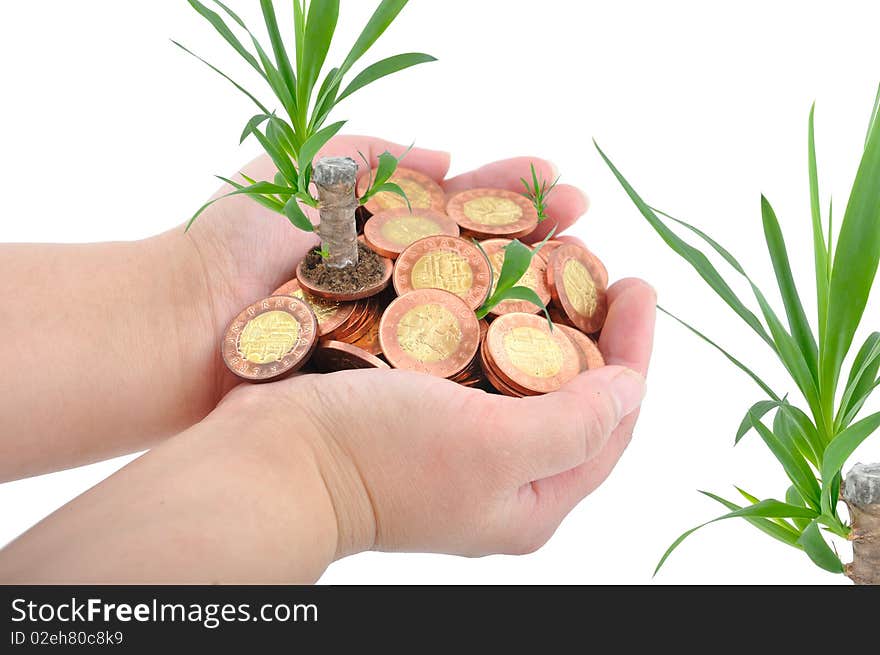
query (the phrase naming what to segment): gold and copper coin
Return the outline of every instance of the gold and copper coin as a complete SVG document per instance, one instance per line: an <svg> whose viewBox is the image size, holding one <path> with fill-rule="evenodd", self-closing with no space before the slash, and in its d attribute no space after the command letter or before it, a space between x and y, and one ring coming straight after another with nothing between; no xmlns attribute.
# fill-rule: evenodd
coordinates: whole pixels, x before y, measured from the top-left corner
<svg viewBox="0 0 880 655"><path fill-rule="evenodd" d="M565 325L556 324L554 328L560 330L572 341L579 353L581 364L581 372L601 368L605 366L605 361L603 356L595 342L588 336L576 329Z"/></svg>
<svg viewBox="0 0 880 655"><path fill-rule="evenodd" d="M273 296L250 306L235 318L226 330L222 346L222 356L226 365L235 375L249 382L269 382L283 378L299 370L309 359L318 341L318 320L306 301L287 296Z"/></svg>
<svg viewBox="0 0 880 655"><path fill-rule="evenodd" d="M305 291L312 295L320 298L337 302L349 302L369 298L382 293L390 284L394 266L393 260L379 256L379 260L383 269L381 278L374 284L366 285L361 289L355 292L335 292L329 289L319 287L304 276L304 260L297 266L297 280Z"/></svg>
<svg viewBox="0 0 880 655"><path fill-rule="evenodd" d="M565 314L561 310L551 303L547 308L550 318L554 325L564 325L570 327L575 327Z"/></svg>
<svg viewBox="0 0 880 655"><path fill-rule="evenodd" d="M304 300L308 303L318 319L318 337L325 337L331 334L350 320L357 303L340 303L319 298L304 292L298 280L292 280L275 291L272 296L290 296Z"/></svg>
<svg viewBox="0 0 880 655"><path fill-rule="evenodd" d="M572 323L583 332L590 334L600 331L604 323L607 312L606 285L602 282L604 274L597 263L597 258L580 246L573 244L567 244L556 249L552 254L547 269L547 277L553 300Z"/></svg>
<svg viewBox="0 0 880 655"><path fill-rule="evenodd" d="M397 261L394 273L394 287L398 295L402 296L415 290L426 289L439 289L452 293L462 299L473 312L485 302L489 294L491 281L490 267L484 256L474 244L464 239L451 237L429 237L414 243L401 254Z"/></svg>
<svg viewBox="0 0 880 655"><path fill-rule="evenodd" d="M480 238L522 238L534 231L539 223L537 213L531 202L520 194L498 189L474 189L455 194L447 200L447 215L458 223L462 231Z"/></svg>
<svg viewBox="0 0 880 655"><path fill-rule="evenodd" d="M438 212L445 212L446 200L445 194L439 184L428 176L413 170L399 167L392 176L389 181L398 185L404 191L412 209L429 209ZM389 192L381 192L372 197L365 205L365 209L372 214L376 214L389 210L408 208L405 200L397 194ZM371 173L362 175L359 181L359 196L367 191L367 185L371 179L375 179L376 172L375 168Z"/></svg>
<svg viewBox="0 0 880 655"><path fill-rule="evenodd" d="M608 271L599 258L593 253L587 249L585 249L593 259L597 270L597 281L607 289L609 281ZM552 253L558 248L571 242L556 240L549 240L540 250L538 254L549 264Z"/></svg>
<svg viewBox="0 0 880 655"><path fill-rule="evenodd" d="M486 339L485 346L493 369L503 383L527 395L538 395L556 391L580 373L580 357L571 340L559 330L552 330L544 318L531 314L508 314L497 318L490 326Z"/></svg>
<svg viewBox="0 0 880 655"><path fill-rule="evenodd" d="M559 247L566 244L563 241L550 239L544 244L538 252L538 256L542 257L545 261L549 263L549 259L553 251ZM538 244L534 244L533 250L537 250Z"/></svg>
<svg viewBox="0 0 880 655"><path fill-rule="evenodd" d="M459 237L460 231L457 223L444 214L428 209L413 208L412 212L405 207L401 209L390 210L375 214L367 223L364 230L364 236L369 247L382 256L396 259L402 251L418 240L431 236L444 236Z"/></svg>
<svg viewBox="0 0 880 655"><path fill-rule="evenodd" d="M389 365L368 352L356 346L342 342L321 340L318 345L312 357L312 361L317 371L323 373L329 373L347 370L370 369L390 369Z"/></svg>
<svg viewBox="0 0 880 655"><path fill-rule="evenodd" d="M451 378L462 372L473 360L477 352L480 338L480 327L474 311L460 298L446 291L434 289L421 289L396 299L383 314L380 327L380 342L384 355L394 368L420 372L444 378Z"/></svg>
<svg viewBox="0 0 880 655"><path fill-rule="evenodd" d="M546 306L551 301L551 294L547 282L547 263L540 257L533 257L528 270L516 284L516 286L523 286L533 290ZM493 294L501 271L505 256L505 247L512 241L504 239L492 239L481 242L482 246L489 258L493 269ZM490 313L495 316L513 313L540 313L541 308L527 301L505 301L496 306Z"/></svg>

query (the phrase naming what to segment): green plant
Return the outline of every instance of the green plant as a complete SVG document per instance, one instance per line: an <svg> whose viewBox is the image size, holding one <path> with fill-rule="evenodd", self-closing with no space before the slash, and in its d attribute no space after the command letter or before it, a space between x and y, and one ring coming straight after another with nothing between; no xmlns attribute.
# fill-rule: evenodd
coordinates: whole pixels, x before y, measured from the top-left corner
<svg viewBox="0 0 880 655"><path fill-rule="evenodd" d="M754 371L697 330L680 321L753 379L766 396L749 409L736 434L737 443L753 429L780 463L791 484L783 500L761 500L742 490L738 490L748 503L744 506L702 491L730 511L717 519L742 518L771 536L803 552L817 565L836 574L848 571L825 538L823 532L858 541L867 537L842 519L837 510L844 464L857 447L880 427L880 412L856 421L865 402L880 383L880 333L874 331L857 352L840 393L841 375L866 307L880 259L880 95L878 91L863 154L835 245L831 209L825 221L821 211L814 131L814 111L810 111L808 137L809 176L818 312L815 331L809 322L795 282L780 224L767 198L761 197L762 224L788 326L732 254L701 230L649 207L603 152L599 152L638 209L671 249L683 257L734 312L764 341L782 363L806 403L804 411L773 390ZM673 231L661 216L690 231L709 245L750 286L760 310L760 318L748 308L702 251L690 245ZM684 539L703 525L682 534L663 555L657 570ZM763 419L775 411L771 428ZM872 548L880 547L875 535Z"/></svg>
<svg viewBox="0 0 880 655"><path fill-rule="evenodd" d="M196 57L232 84L256 105L260 112L249 120L241 136L242 142L250 136L256 138L279 170L273 181L258 181L245 177L246 185L220 177L236 190L222 197L246 195L268 208L286 216L294 226L306 231L314 229L299 203L316 208L319 203L310 190L314 159L320 150L345 125L343 121L324 126L334 107L357 91L382 78L410 67L436 60L431 56L420 53L408 53L389 57L366 67L343 88L344 79L401 12L409 0L382 0L341 65L328 71L319 84L339 18L339 0L293 0L293 31L295 50L292 58L288 53L272 0L259 0L271 47L271 56L238 15L219 0L214 0L217 7L246 34L254 49L248 49L236 35L222 16L197 0L188 0L190 4L249 65L270 88L284 112L284 118L269 109L253 94L217 68L175 41L175 45ZM398 185L389 182L400 160L385 153L380 156L377 174L360 200L362 204L378 192L387 191L406 196ZM191 224L218 198L201 207L187 225Z"/></svg>
<svg viewBox="0 0 880 655"><path fill-rule="evenodd" d="M531 181L528 181L524 178L520 178L525 190L523 196L530 200L537 211L539 224L548 218L546 211L549 197L558 184L560 178L558 176L551 185L543 179L539 182L536 170L534 164L531 164Z"/></svg>
<svg viewBox="0 0 880 655"><path fill-rule="evenodd" d="M538 295L533 289L517 285L529 269L532 261L555 232L554 230L539 244L533 248L529 248L518 240L514 240L505 247L504 259L498 277L497 285L494 279L494 268L490 259L484 248L477 240L473 241L485 258L489 266L491 279L490 284L492 291L486 301L476 312L479 319L485 318L496 306L505 301L510 300L527 301L540 308L549 322L552 330L552 323L547 308Z"/></svg>

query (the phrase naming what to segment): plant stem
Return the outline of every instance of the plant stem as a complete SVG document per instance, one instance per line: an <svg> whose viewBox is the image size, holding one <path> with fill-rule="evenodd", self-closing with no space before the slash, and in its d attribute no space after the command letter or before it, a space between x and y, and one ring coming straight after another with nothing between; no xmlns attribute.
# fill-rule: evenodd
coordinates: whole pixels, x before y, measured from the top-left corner
<svg viewBox="0 0 880 655"><path fill-rule="evenodd" d="M358 207L358 201L356 195L356 186L358 167L356 162L350 158L324 158L315 165L313 179L318 190L320 218L318 232L321 238L323 248L327 255L325 263L328 268L340 269L358 264L358 252L357 231L355 213Z"/></svg>
<svg viewBox="0 0 880 655"><path fill-rule="evenodd" d="M852 536L854 561L845 568L847 575L857 584L880 585L880 464L867 465L857 464L846 477L843 493L843 498L849 508L852 526Z"/></svg>

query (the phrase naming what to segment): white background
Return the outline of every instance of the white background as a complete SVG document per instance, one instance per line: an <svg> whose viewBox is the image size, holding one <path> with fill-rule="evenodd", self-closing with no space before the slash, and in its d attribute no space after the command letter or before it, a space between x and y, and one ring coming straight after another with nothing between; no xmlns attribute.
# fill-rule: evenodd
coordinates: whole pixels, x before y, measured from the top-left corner
<svg viewBox="0 0 880 655"><path fill-rule="evenodd" d="M347 130L453 151L455 173L491 160L522 154L544 155L558 163L565 181L585 188L594 204L575 232L603 257L614 278L638 274L656 285L662 304L694 322L755 367L779 392L794 391L771 355L658 238L631 205L591 146L594 135L648 201L703 226L738 255L769 291L773 274L761 240L759 193L768 194L783 224L809 311L814 312L806 157L807 114L816 98L823 200L832 192L842 210L858 160L880 72L877 42L880 7L877 2L576 2L569 0L413 0L371 56L418 50L436 55L441 61L381 82L340 107L338 118L350 118ZM179 224L217 187L212 173L228 174L258 153L258 144L237 145L237 137L253 109L234 89L168 42L174 37L257 87L235 56L184 1L46 1L5 3L0 35L0 67L3 79L0 240L77 242L142 238ZM695 489L709 489L735 498L734 482L762 497L781 497L789 483L754 434L733 450L733 434L748 405L761 398L755 386L720 356L667 319L660 318L648 401L635 440L611 479L571 515L548 546L534 556L467 560L441 556L366 554L333 565L323 580L332 583L646 583L666 546L683 530L720 512ZM685 543L656 580L663 583L844 583L741 521L711 527ZM120 467L126 459L0 486L0 545ZM341 58L376 3L345 0L335 60ZM228 0L251 23L259 25L257 0ZM880 461L880 438L860 450L857 459ZM866 314L873 329L880 327L877 297Z"/></svg>

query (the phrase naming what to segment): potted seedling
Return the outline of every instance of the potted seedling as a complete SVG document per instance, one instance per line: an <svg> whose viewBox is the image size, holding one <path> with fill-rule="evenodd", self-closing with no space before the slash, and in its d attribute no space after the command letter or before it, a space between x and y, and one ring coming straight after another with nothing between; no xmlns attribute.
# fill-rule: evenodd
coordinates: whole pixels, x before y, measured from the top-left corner
<svg viewBox="0 0 880 655"><path fill-rule="evenodd" d="M366 67L347 83L346 77L407 4L407 0L382 0L342 64L321 76L339 17L339 0L293 0L293 50L290 56L271 0L259 2L271 45L267 50L236 13L217 0L217 12L197 0L187 0L272 90L280 109L275 112L213 65L207 64L253 101L259 111L247 124L240 139L256 138L278 169L273 180L255 180L243 175L245 184L221 177L233 190L199 208L189 226L216 200L242 194L287 217L295 228L319 234L322 243L296 265L296 279L241 312L231 323L222 341L222 357L232 373L249 382L272 382L309 365L319 373L355 368L393 368L428 373L460 383L519 396L554 391L579 372L603 364L588 333L598 333L604 320L607 274L592 254L577 246L546 240L533 249L520 242L547 219L547 204L557 181L540 180L534 165L524 193L489 188L465 190L448 196L436 180L399 166L402 158L383 153L374 168L359 152L347 157L317 159L319 152L341 129L345 122L327 123L335 106L375 80L435 59L420 52L393 56ZM318 209L320 221L315 228L303 207ZM569 324L559 331L549 321L551 312ZM247 47L236 32L251 43Z"/></svg>
<svg viewBox="0 0 880 655"><path fill-rule="evenodd" d="M847 460L865 440L880 429L880 412L859 419L863 406L880 384L880 332L872 332L856 352L847 376L843 377L844 362L854 345L880 261L880 95L879 89L859 167L835 242L831 207L824 217L820 197L812 110L809 119L808 157L818 313L815 330L803 309L780 224L768 199L761 197L763 228L786 315L782 319L736 258L704 232L653 208L644 201L600 149L603 158L644 217L674 251L684 258L747 326L761 338L781 362L805 403L801 407L766 383L749 367L692 327L683 324L714 347L756 383L765 397L750 408L736 433L736 444L753 430L780 463L791 484L780 499L760 499L738 488L747 503L743 506L709 492L702 492L730 511L714 521L740 517L774 538L806 554L817 566L834 573L846 573L855 583L880 584L880 465L855 465L844 480L842 472ZM704 253L676 235L668 220L688 230L701 239L750 285L761 313L755 315L737 295ZM854 561L844 567L836 550L827 541L828 535L852 541ZM682 534L663 555L657 571L674 549L700 526ZM838 513L840 499L849 507L849 522ZM764 423L772 412L772 426Z"/></svg>

